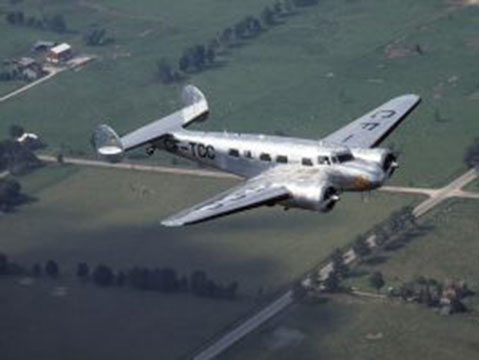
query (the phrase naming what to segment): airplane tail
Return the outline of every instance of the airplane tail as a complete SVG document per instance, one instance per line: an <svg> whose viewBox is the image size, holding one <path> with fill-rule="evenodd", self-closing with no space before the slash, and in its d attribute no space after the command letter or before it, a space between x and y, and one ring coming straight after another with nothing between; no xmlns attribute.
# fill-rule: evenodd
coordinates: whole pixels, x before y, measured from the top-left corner
<svg viewBox="0 0 479 360"><path fill-rule="evenodd" d="M184 107L180 110L165 117L155 121L121 137L116 133L114 129L105 124L98 125L93 134L93 143L96 149L99 154L113 160L120 158L124 152L154 141L178 129L186 127L194 122L203 121L207 118L209 111L208 104L204 95L199 89L191 85L187 85L183 90L181 96Z"/></svg>

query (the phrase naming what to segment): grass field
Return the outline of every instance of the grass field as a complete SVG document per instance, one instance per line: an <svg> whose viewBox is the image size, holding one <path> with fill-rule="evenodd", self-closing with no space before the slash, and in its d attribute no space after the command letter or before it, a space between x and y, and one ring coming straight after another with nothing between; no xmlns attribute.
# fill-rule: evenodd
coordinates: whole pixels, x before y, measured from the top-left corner
<svg viewBox="0 0 479 360"><path fill-rule="evenodd" d="M302 305L294 307L282 316L261 329L219 358L224 359L256 359L260 360L273 359L278 360L295 358L300 359L357 359L361 360L382 358L395 359L437 359L444 360L454 358L475 359L479 348L477 336L477 314L464 316L460 315L446 318L418 306L370 302L348 298L334 300L327 303L314 306Z"/></svg>
<svg viewBox="0 0 479 360"><path fill-rule="evenodd" d="M264 208L189 228L169 229L160 226L160 219L233 185L234 181L83 168L50 166L21 179L25 192L37 200L0 219L0 249L25 264L54 258L71 275L78 261L104 262L116 268L134 265L175 267L181 274L202 268L219 281L239 280L241 299L235 303L200 300L187 296L168 296L84 287L65 278L68 295L60 298L49 295L55 284L41 281L26 289L8 281L0 283L0 317L9 330L0 337L0 346L10 358L52 357L105 358L176 358L190 351L252 309L259 289L264 288L264 301L326 257L336 247L343 246L400 207L418 202L418 198L398 194L346 195L331 214ZM210 121L201 126L208 129L271 133L280 130L292 135L319 138L393 96L414 91L424 97L424 103L390 140L402 153L402 166L391 182L419 186L441 186L463 172L463 151L479 133L476 117L479 96L477 58L477 7L454 7L442 0L360 0L322 0L318 6L303 11L222 57L222 66L186 78L207 94L212 111ZM6 135L10 124L17 123L42 136L53 153L63 146L92 157L89 140L92 127L106 120L122 133L179 107L177 96L182 84L165 86L155 78L155 62L164 56L174 60L185 47L204 41L248 14L256 15L271 0L248 0L234 5L217 0L185 1L157 0L46 1L24 0L13 6L6 0L0 0L0 10L21 9L29 13L62 13L71 31L63 35L23 28L11 28L0 18L0 52L2 58L25 55L37 39L68 41L80 52L97 54L101 58L77 71L68 71L0 106L0 139ZM389 349L400 355L433 354L457 343L457 353L466 358L478 348L473 320L453 317L446 322L421 308L330 303L322 307L296 308L283 319L307 334L307 339L292 349L307 358L313 355L326 358L377 357ZM462 268L449 237L456 236L462 242L473 233L477 205L450 205L463 214L446 223L451 226L422 237L382 265L388 278L395 277L411 257L410 275L423 270L435 277L455 273L477 285L473 259L478 251L470 250ZM244 358L288 358L289 351L260 352L271 333L268 327L254 343L255 336L240 347ZM105 27L117 42L109 47L86 48L81 35L95 23ZM363 339L368 332L384 332L387 349ZM457 272L441 266L437 259L448 254ZM454 328L454 335L442 341L448 334L445 323ZM410 51L419 43L423 56ZM162 154L152 161L164 162L170 159ZM430 244L440 241L448 253ZM0 94L13 85L1 84Z"/></svg>
<svg viewBox="0 0 479 360"><path fill-rule="evenodd" d="M432 277L441 281L447 279L461 279L467 281L473 289L479 289L479 269L475 266L476 260L479 255L478 237L479 231L479 202L474 200L449 200L426 217L426 224L434 226L434 230L423 237L419 238L398 251L385 255L389 257L383 264L374 267L383 272L386 280L391 286L401 281L411 280L419 276ZM479 300L475 300L475 305L479 311Z"/></svg>
<svg viewBox="0 0 479 360"><path fill-rule="evenodd" d="M158 175L108 170L48 167L24 179L25 190L39 200L0 222L0 228L12 237L1 241L3 250L25 261L32 261L47 255L61 260L66 264L76 265L77 261L86 260L94 262L107 261L114 266L126 266L136 264L154 265L159 264L169 265L182 264L180 269L186 272L202 267L227 281L239 279L245 294L254 295L260 286L265 286L267 291L274 291L310 268L336 246L343 246L359 232L365 231L392 211L415 201L415 197L380 193L375 193L364 202L359 194L344 195L343 200L332 213L321 214L298 210L285 212L278 208L256 210L229 217L207 224L171 230L160 225L160 220L172 213L191 205L233 185L234 181L167 175ZM54 186L44 187L50 181L61 181Z"/></svg>
<svg viewBox="0 0 479 360"><path fill-rule="evenodd" d="M276 26L246 46L232 50L224 59L224 66L192 76L186 80L203 88L209 98L212 111L211 121L203 126L207 129L226 129L249 132L273 132L279 130L294 135L319 138L391 97L406 92L418 92L424 97L424 103L408 122L390 140L402 151L403 168L394 181L426 186L443 184L464 170L462 155L465 147L477 133L479 128L475 119L477 89L473 79L477 77L474 18L479 10L474 7L452 7L441 0L383 2L376 0L365 0L358 2L324 0L319 5L288 19L285 24ZM268 1L242 3L241 11L230 5L220 5L213 0L191 3L166 1L133 3L106 1L93 4L88 2L44 3L46 11L61 11L76 32L65 36L81 51L97 53L102 58L78 72L64 73L56 79L2 105L0 116L8 121L0 131L6 132L9 122L18 122L43 135L53 151L63 143L78 151L91 152L88 143L90 131L96 123L108 121L122 132L176 109L179 86L163 86L155 78L155 61L164 56L175 59L184 47L208 39L246 14L256 14ZM0 41L0 47L15 54L29 47L33 38L50 37L48 33L20 28L5 28L9 36ZM109 47L84 48L80 34L94 23L103 24L118 41ZM420 44L425 54L392 58L384 49L389 44L401 49ZM8 45L10 36L26 46L20 47ZM215 11L206 22L204 12L214 6ZM34 6L32 1L24 1L22 7ZM168 4L169 16L165 18L163 10ZM437 150L446 147L447 152Z"/></svg>
<svg viewBox="0 0 479 360"><path fill-rule="evenodd" d="M330 359L369 359L386 356L390 359L419 359L423 358L446 359L453 357L472 359L476 357L479 346L477 337L479 301L475 296L465 300L470 312L445 318L422 306L386 303L376 300L365 300L348 297L333 299L329 303L312 306L298 306L281 318L252 335L223 358L228 359L254 358L259 359L287 359L293 356L303 359L325 358ZM441 206L428 216L425 222L436 227L434 231L411 242L402 249L386 254L387 260L382 264L372 267L360 266L360 270L379 270L384 273L387 287L402 281L408 281L420 276L432 277L440 281L447 279L464 279L475 292L479 286L479 275L476 263L478 255L479 202L451 200ZM371 291L365 277L356 281L352 284Z"/></svg>
<svg viewBox="0 0 479 360"><path fill-rule="evenodd" d="M175 358L190 351L255 307L258 289L263 288L263 301L323 259L336 247L344 245L359 232L364 231L396 209L415 201L413 197L374 193L365 204L359 195L346 196L334 212L325 215L299 211L284 212L278 208L256 210L203 225L181 229L168 229L160 226L159 221L170 213L192 204L231 185L232 181L94 169L79 169L68 166L51 165L23 179L24 189L38 200L22 207L17 212L0 218L1 249L23 265L51 259L57 259L67 276L63 285L69 288L69 295L61 299L52 298L49 294L55 284L41 283L28 289L15 289L14 285L2 282L2 293L7 304L0 313L10 326L4 340L12 359L29 358L31 353L47 354L75 349L77 336L86 342L104 332L105 348L86 349L78 354L98 359L109 350L119 359L126 359L137 350L147 358ZM117 268L125 268L138 264L145 266L172 266L185 275L195 269L203 269L215 279L226 282L236 280L240 283L240 300L233 302L200 300L186 296L147 295L125 290L103 290L92 287L80 287L70 280L79 261L86 261L92 265L103 262ZM130 314L128 318L134 328L118 333L125 312ZM26 335L20 330L32 322L36 330ZM31 345L26 349L18 345L25 340ZM90 318L97 311L106 312L98 317ZM84 335L92 325L96 332ZM65 342L58 346L56 338L64 338ZM50 315L41 310L51 308ZM90 314L89 323L82 320ZM37 332L46 334L37 338ZM215 307L215 316L210 315ZM167 340L155 342L157 338Z"/></svg>
<svg viewBox="0 0 479 360"><path fill-rule="evenodd" d="M479 190L479 179L476 179L476 180L470 183L466 186L462 189L466 191L478 192Z"/></svg>

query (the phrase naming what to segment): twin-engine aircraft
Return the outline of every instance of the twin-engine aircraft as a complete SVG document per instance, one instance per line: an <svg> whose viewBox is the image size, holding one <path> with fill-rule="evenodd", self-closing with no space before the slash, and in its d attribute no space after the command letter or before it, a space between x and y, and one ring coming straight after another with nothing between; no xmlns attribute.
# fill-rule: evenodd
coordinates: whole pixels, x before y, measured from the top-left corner
<svg viewBox="0 0 479 360"><path fill-rule="evenodd" d="M99 154L110 159L119 159L125 151L146 145L146 151L150 156L157 149L165 150L176 155L243 177L245 181L239 185L208 200L163 220L162 224L166 226L179 226L197 223L264 205L280 205L286 208L299 208L324 212L331 211L339 199L340 193L346 191L368 191L380 187L393 173L398 166L396 155L389 149L377 147L421 101L418 95L404 95L391 100L321 140L264 135L190 131L185 129L192 123L205 120L209 112L207 100L201 91L190 84L183 89L182 98L184 106L181 110L120 137L109 125L99 125L94 132L94 142Z"/></svg>

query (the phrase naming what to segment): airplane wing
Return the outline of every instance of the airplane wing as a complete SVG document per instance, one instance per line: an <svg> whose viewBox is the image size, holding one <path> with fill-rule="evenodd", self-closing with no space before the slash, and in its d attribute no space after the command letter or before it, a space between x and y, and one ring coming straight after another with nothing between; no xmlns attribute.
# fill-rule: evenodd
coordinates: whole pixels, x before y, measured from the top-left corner
<svg viewBox="0 0 479 360"><path fill-rule="evenodd" d="M378 146L414 109L419 104L421 100L419 96L412 94L401 96L393 99L326 137L320 140L329 143L351 147L370 148Z"/></svg>
<svg viewBox="0 0 479 360"><path fill-rule="evenodd" d="M264 180L251 179L241 185L237 186L203 202L170 217L162 221L162 224L166 226L179 226L193 224L224 216L234 213L257 207L276 203L289 197L289 193L286 188L279 186L273 186L271 183Z"/></svg>

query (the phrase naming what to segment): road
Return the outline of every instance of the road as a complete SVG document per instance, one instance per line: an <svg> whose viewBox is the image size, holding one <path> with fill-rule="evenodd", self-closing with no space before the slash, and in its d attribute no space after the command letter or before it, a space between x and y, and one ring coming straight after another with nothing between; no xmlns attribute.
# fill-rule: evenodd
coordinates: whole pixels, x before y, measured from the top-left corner
<svg viewBox="0 0 479 360"><path fill-rule="evenodd" d="M207 170L197 169L189 169L183 168L152 165L147 165L125 162L117 163L113 163L102 161L68 157L63 157L63 163L72 164L83 166L118 169L123 170L131 170L143 172L173 174L217 178L240 179L237 176L230 174ZM38 158L43 161L48 162L57 162L57 157L46 155L39 155Z"/></svg>
<svg viewBox="0 0 479 360"><path fill-rule="evenodd" d="M2 97L0 97L0 103L1 103L28 90L50 79L66 69L67 68L53 68L53 67L48 69L49 73L49 74L39 79L8 94Z"/></svg>
<svg viewBox="0 0 479 360"><path fill-rule="evenodd" d="M293 303L293 290L288 290L257 313L240 323L232 329L204 347L193 359L198 360L208 360L214 358L269 320L284 310ZM420 217L444 200L451 197L458 197L479 199L479 193L466 192L461 189L479 175L473 168L444 187L439 189L390 186L383 186L380 191L419 194L425 195L429 198L417 205L413 212L416 217ZM142 165L130 163L108 163L102 161L64 157L63 162L77 165L139 171L219 178L239 179L237 176L219 172L197 169L188 169L173 167ZM319 278L325 280L333 268L331 262L318 269ZM355 252L351 249L342 254L347 265L356 260ZM56 157L43 155L38 157L43 161L56 162ZM376 247L374 234L366 240L371 248Z"/></svg>
<svg viewBox="0 0 479 360"><path fill-rule="evenodd" d="M192 359L197 360L209 360L214 358L244 337L250 332L258 328L267 321L284 310L293 302L292 290L289 290L256 314L242 323L232 330L222 336L216 341L205 348ZM429 198L416 206L413 212L416 217L421 216L445 199L454 196L468 197L479 199L479 193L471 193L463 191L460 189L476 178L478 174L475 170L470 170L441 189L426 189L402 187L382 187L383 191L424 194L429 196ZM319 279L325 280L333 268L333 264L329 263L318 270ZM348 264L356 260L356 255L352 248L343 254L345 263ZM368 244L372 249L376 246L374 234L367 239Z"/></svg>

